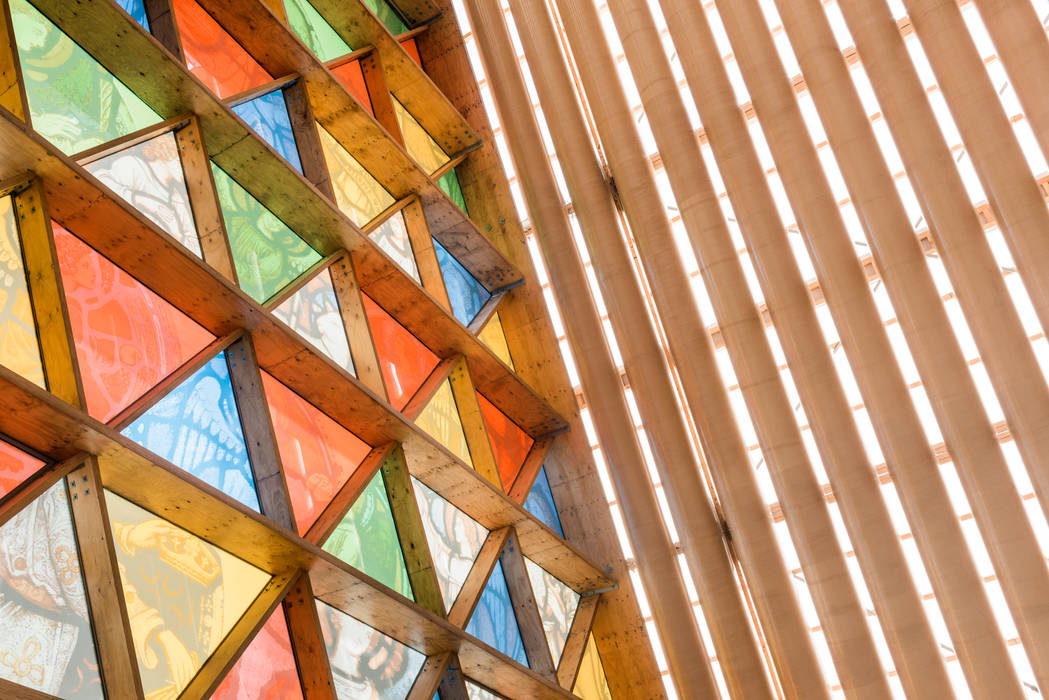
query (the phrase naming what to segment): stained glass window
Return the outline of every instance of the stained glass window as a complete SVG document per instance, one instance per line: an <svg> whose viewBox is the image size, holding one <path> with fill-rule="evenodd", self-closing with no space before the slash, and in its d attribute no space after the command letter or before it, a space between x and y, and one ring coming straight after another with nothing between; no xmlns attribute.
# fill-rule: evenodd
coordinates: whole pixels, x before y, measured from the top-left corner
<svg viewBox="0 0 1049 700"><path fill-rule="evenodd" d="M398 122L405 142L405 147L410 156L416 160L428 173L432 173L439 169L449 161L449 157L445 153L429 134L396 98L392 99Z"/></svg>
<svg viewBox="0 0 1049 700"><path fill-rule="evenodd" d="M194 0L171 0L188 69L221 98L237 94L272 81L273 77Z"/></svg>
<svg viewBox="0 0 1049 700"><path fill-rule="evenodd" d="M325 550L406 597L414 599L398 537L395 523L381 472L377 472L323 546Z"/></svg>
<svg viewBox="0 0 1049 700"><path fill-rule="evenodd" d="M302 166L290 118L282 89L277 89L236 105L231 109L245 122L268 144L297 170L302 173Z"/></svg>
<svg viewBox="0 0 1049 700"><path fill-rule="evenodd" d="M526 568L547 639L551 655L555 665L559 663L580 599L579 594L541 567L525 557Z"/></svg>
<svg viewBox="0 0 1049 700"><path fill-rule="evenodd" d="M416 501L419 509L439 586L446 609L450 609L458 595L488 535L488 530L413 476L412 480Z"/></svg>
<svg viewBox="0 0 1049 700"><path fill-rule="evenodd" d="M9 493L44 466L44 462L0 439L0 497Z"/></svg>
<svg viewBox="0 0 1049 700"><path fill-rule="evenodd" d="M491 349L500 359L512 369L515 369L513 362L507 343L506 338L498 311L496 311L491 318L477 335L478 339Z"/></svg>
<svg viewBox="0 0 1049 700"><path fill-rule="evenodd" d="M437 184L460 209L464 214L469 215L462 189L455 168L452 168L437 180Z"/></svg>
<svg viewBox="0 0 1049 700"><path fill-rule="evenodd" d="M0 197L0 281L0 364L42 387L46 387L35 324L24 266L16 218L11 196Z"/></svg>
<svg viewBox="0 0 1049 700"><path fill-rule="evenodd" d="M359 60L353 60L331 69L332 73L346 89L370 114L374 115L373 108Z"/></svg>
<svg viewBox="0 0 1049 700"><path fill-rule="evenodd" d="M468 325L488 300L491 295L455 257L437 240L433 239L435 250L452 308L454 316L464 325Z"/></svg>
<svg viewBox="0 0 1049 700"><path fill-rule="evenodd" d="M532 438L483 396L478 391L477 395L481 413L503 485L508 490L513 483L533 444Z"/></svg>
<svg viewBox="0 0 1049 700"><path fill-rule="evenodd" d="M303 695L283 610L279 605L211 697L213 700L303 700Z"/></svg>
<svg viewBox="0 0 1049 700"><path fill-rule="evenodd" d="M463 427L450 382L446 378L416 419L415 423L468 465L473 466Z"/></svg>
<svg viewBox="0 0 1049 700"><path fill-rule="evenodd" d="M313 6L308 0L284 0L284 6L290 27L303 43L322 61L328 61L351 53L352 49Z"/></svg>
<svg viewBox="0 0 1049 700"><path fill-rule="evenodd" d="M402 212L398 211L372 232L369 236L377 245L416 281L421 281Z"/></svg>
<svg viewBox="0 0 1049 700"><path fill-rule="evenodd" d="M559 535L564 538L564 534L551 489L545 467L542 466L524 504L524 508Z"/></svg>
<svg viewBox="0 0 1049 700"><path fill-rule="evenodd" d="M369 8L378 18L391 34L395 35L403 33L408 31L408 27L390 5L384 0L362 0L363 4Z"/></svg>
<svg viewBox="0 0 1049 700"><path fill-rule="evenodd" d="M212 162L212 169L239 282L242 288L260 303L271 297L322 258L318 253L223 170Z"/></svg>
<svg viewBox="0 0 1049 700"><path fill-rule="evenodd" d="M335 685L336 694L339 700L405 700L425 660L424 655L319 600L317 604L318 614Z"/></svg>
<svg viewBox="0 0 1049 700"><path fill-rule="evenodd" d="M270 579L269 575L253 566L110 492L106 492L106 500L140 676L146 698L176 698L212 654Z"/></svg>
<svg viewBox="0 0 1049 700"><path fill-rule="evenodd" d="M107 422L214 340L214 336L57 224L53 223L57 253L88 412L100 420Z"/></svg>
<svg viewBox="0 0 1049 700"><path fill-rule="evenodd" d="M104 184L196 255L202 257L201 248L185 183L185 177L174 135L168 132L89 163L84 167Z"/></svg>
<svg viewBox="0 0 1049 700"><path fill-rule="evenodd" d="M305 534L319 515L346 481L356 470L371 448L353 434L266 372L262 372L263 385L299 534Z"/></svg>
<svg viewBox="0 0 1049 700"><path fill-rule="evenodd" d="M501 700L502 697L487 689L470 681L466 681L466 685L468 693L469 700Z"/></svg>
<svg viewBox="0 0 1049 700"><path fill-rule="evenodd" d="M296 331L311 344L349 372L355 375L355 370L340 309L329 270L325 269L273 310L274 315Z"/></svg>
<svg viewBox="0 0 1049 700"><path fill-rule="evenodd" d="M26 0L9 0L12 19L33 128L66 154L74 154L159 122L161 117L45 17Z"/></svg>
<svg viewBox="0 0 1049 700"><path fill-rule="evenodd" d="M612 700L611 694L597 647L592 634L588 638L587 645L578 672L576 682L572 692L583 700Z"/></svg>
<svg viewBox="0 0 1049 700"><path fill-rule="evenodd" d="M77 545L65 482L60 480L17 513L0 528L0 678L45 693L73 700L102 700L103 694Z"/></svg>
<svg viewBox="0 0 1049 700"><path fill-rule="evenodd" d="M347 150L318 123L321 146L326 160L338 206L356 225L362 226L373 219L394 203L394 199L364 167L360 165Z"/></svg>
<svg viewBox="0 0 1049 700"><path fill-rule="evenodd" d="M122 434L249 507L259 511L259 505L239 415L229 373L225 352L220 352L123 430Z"/></svg>
<svg viewBox="0 0 1049 700"><path fill-rule="evenodd" d="M116 0L118 5L134 19L139 24L149 33L150 29L145 9L144 0Z"/></svg>
<svg viewBox="0 0 1049 700"><path fill-rule="evenodd" d="M421 68L422 66L422 60L419 51L416 39L411 37L400 41L400 44L408 54Z"/></svg>
<svg viewBox="0 0 1049 700"><path fill-rule="evenodd" d="M366 295L362 294L363 301L385 384L391 404L400 411L440 361L430 350Z"/></svg>
<svg viewBox="0 0 1049 700"><path fill-rule="evenodd" d="M476 609L466 628L466 632L527 667L528 661L501 563L497 562L482 594Z"/></svg>

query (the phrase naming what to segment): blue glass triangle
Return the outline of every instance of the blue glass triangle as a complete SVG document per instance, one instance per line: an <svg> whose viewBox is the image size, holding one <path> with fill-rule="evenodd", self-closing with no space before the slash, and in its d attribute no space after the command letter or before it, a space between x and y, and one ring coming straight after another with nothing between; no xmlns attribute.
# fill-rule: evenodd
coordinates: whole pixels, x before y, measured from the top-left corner
<svg viewBox="0 0 1049 700"><path fill-rule="evenodd" d="M534 483L523 505L525 509L563 538L564 534L554 500L552 492L544 466L540 470Z"/></svg>
<svg viewBox="0 0 1049 700"><path fill-rule="evenodd" d="M464 325L468 325L488 300L491 295L452 254L434 238L433 243L454 315Z"/></svg>
<svg viewBox="0 0 1049 700"><path fill-rule="evenodd" d="M234 106L233 111L243 120L267 143L301 173L302 167L289 115L282 90L278 89Z"/></svg>
<svg viewBox="0 0 1049 700"><path fill-rule="evenodd" d="M529 665L522 638L519 629L501 563L497 562L482 594L476 609L465 631L525 666Z"/></svg>

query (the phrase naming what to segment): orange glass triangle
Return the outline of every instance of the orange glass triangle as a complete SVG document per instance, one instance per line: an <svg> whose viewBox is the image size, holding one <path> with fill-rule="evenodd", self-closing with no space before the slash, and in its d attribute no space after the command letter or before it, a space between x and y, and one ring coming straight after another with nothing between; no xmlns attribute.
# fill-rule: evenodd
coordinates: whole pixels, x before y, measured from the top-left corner
<svg viewBox="0 0 1049 700"><path fill-rule="evenodd" d="M366 295L362 294L364 304L383 376L391 404L399 410L403 408L440 361L427 347Z"/></svg>
<svg viewBox="0 0 1049 700"><path fill-rule="evenodd" d="M283 609L279 606L273 613L211 697L215 700L303 700L303 695Z"/></svg>
<svg viewBox="0 0 1049 700"><path fill-rule="evenodd" d="M521 428L478 392L477 396L482 416L504 488L509 491L534 442Z"/></svg>
<svg viewBox="0 0 1049 700"><path fill-rule="evenodd" d="M272 81L273 77L194 0L174 0L172 4L187 65L194 74L220 97L231 96Z"/></svg>

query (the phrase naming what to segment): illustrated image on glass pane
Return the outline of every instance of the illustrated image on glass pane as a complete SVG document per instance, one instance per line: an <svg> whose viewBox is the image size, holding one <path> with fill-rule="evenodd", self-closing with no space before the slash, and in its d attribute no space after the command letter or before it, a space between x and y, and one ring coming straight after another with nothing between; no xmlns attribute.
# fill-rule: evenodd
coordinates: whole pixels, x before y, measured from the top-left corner
<svg viewBox="0 0 1049 700"><path fill-rule="evenodd" d="M468 465L473 466L472 460L459 413L449 380L445 380L416 419L415 423Z"/></svg>
<svg viewBox="0 0 1049 700"><path fill-rule="evenodd" d="M333 284L329 268L319 273L273 310L274 315L285 323L311 344L349 372L355 375L355 370L343 320Z"/></svg>
<svg viewBox="0 0 1049 700"><path fill-rule="evenodd" d="M10 0L11 16L33 128L66 154L74 154L123 136L161 121L161 117L26 0Z"/></svg>
<svg viewBox="0 0 1049 700"><path fill-rule="evenodd" d="M455 601L488 535L488 530L467 515L424 484L412 477L413 488L445 607L449 610Z"/></svg>
<svg viewBox="0 0 1049 700"><path fill-rule="evenodd" d="M89 413L103 422L111 419L214 340L214 336L66 230L54 223L55 242L75 347Z"/></svg>
<svg viewBox="0 0 1049 700"><path fill-rule="evenodd" d="M73 700L102 700L103 694L88 605L65 481L60 480L41 495L26 505L0 528L0 678L37 691Z"/></svg>
<svg viewBox="0 0 1049 700"><path fill-rule="evenodd" d="M263 370L262 380L291 502L299 533L304 535L331 500L372 449L346 429Z"/></svg>
<svg viewBox="0 0 1049 700"><path fill-rule="evenodd" d="M302 42L322 61L328 61L351 53L352 49L312 5L308 0L285 0L283 2L289 25Z"/></svg>
<svg viewBox="0 0 1049 700"><path fill-rule="evenodd" d="M377 472L323 546L325 550L406 597L414 599L396 528L381 472Z"/></svg>
<svg viewBox="0 0 1049 700"><path fill-rule="evenodd" d="M488 300L491 295L453 255L437 240L433 239L435 250L453 312L454 316L464 325L468 325L474 318Z"/></svg>
<svg viewBox="0 0 1049 700"><path fill-rule="evenodd" d="M176 698L212 654L270 579L269 575L244 561L108 491L105 496L140 677L147 698Z"/></svg>
<svg viewBox="0 0 1049 700"><path fill-rule="evenodd" d="M405 143L405 148L409 154L428 173L432 173L438 170L450 160L448 156L408 110L398 101L394 97L393 102L396 115Z"/></svg>
<svg viewBox="0 0 1049 700"><path fill-rule="evenodd" d="M194 0L173 0L172 5L187 66L201 81L221 98L237 94L269 82L273 79L243 47Z"/></svg>
<svg viewBox="0 0 1049 700"><path fill-rule="evenodd" d="M556 665L560 660L580 599L579 594L530 559L525 558L526 569L546 635L552 659Z"/></svg>
<svg viewBox="0 0 1049 700"><path fill-rule="evenodd" d="M564 538L564 534L544 465L540 470L524 504L525 509L546 525L560 536Z"/></svg>
<svg viewBox="0 0 1049 700"><path fill-rule="evenodd" d="M294 134L284 97L283 90L278 89L233 106L233 111L243 120L268 144L297 170L301 173L302 167Z"/></svg>
<svg viewBox="0 0 1049 700"><path fill-rule="evenodd" d="M225 354L220 352L124 429L122 434L250 508L259 510L259 504Z"/></svg>
<svg viewBox="0 0 1049 700"><path fill-rule="evenodd" d="M317 609L338 700L405 700L425 660L424 655L368 626L343 612L317 600Z"/></svg>
<svg viewBox="0 0 1049 700"><path fill-rule="evenodd" d="M488 689L470 681L466 681L466 684L469 700L501 700L501 697Z"/></svg>
<svg viewBox="0 0 1049 700"><path fill-rule="evenodd" d="M212 169L239 283L243 290L262 304L322 258L318 253L223 170L212 162Z"/></svg>
<svg viewBox="0 0 1049 700"><path fill-rule="evenodd" d="M42 387L46 387L37 335L12 199L10 196L0 197L0 299L0 364Z"/></svg>
<svg viewBox="0 0 1049 700"><path fill-rule="evenodd" d="M497 562L466 629L468 633L525 666L529 665L501 563Z"/></svg>
<svg viewBox="0 0 1049 700"><path fill-rule="evenodd" d="M83 166L104 184L198 257L203 257L185 182L185 178L174 135L168 132L89 163Z"/></svg>
<svg viewBox="0 0 1049 700"><path fill-rule="evenodd" d="M421 282L416 262L402 212L396 212L373 231L368 236L395 262L417 282Z"/></svg>
<svg viewBox="0 0 1049 700"><path fill-rule="evenodd" d="M283 608L278 606L213 694L211 700L303 700L303 695Z"/></svg>
<svg viewBox="0 0 1049 700"><path fill-rule="evenodd" d="M317 124L321 145L330 175L338 206L357 226L362 226L373 219L395 202L389 193L332 135L319 124Z"/></svg>
<svg viewBox="0 0 1049 700"><path fill-rule="evenodd" d="M17 448L4 440L0 439L0 497L9 493L44 466L44 462Z"/></svg>
<svg viewBox="0 0 1049 700"><path fill-rule="evenodd" d="M402 409L439 363L437 356L368 296L361 294L390 402L398 411Z"/></svg>

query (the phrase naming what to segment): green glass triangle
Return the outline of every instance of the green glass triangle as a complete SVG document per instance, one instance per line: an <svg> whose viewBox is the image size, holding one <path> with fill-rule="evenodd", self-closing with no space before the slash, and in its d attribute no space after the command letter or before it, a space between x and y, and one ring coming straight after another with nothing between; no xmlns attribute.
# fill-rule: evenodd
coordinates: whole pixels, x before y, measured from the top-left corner
<svg viewBox="0 0 1049 700"><path fill-rule="evenodd" d="M303 43L307 45L321 61L327 61L351 53L352 49L313 6L308 0L284 0L284 6L290 27Z"/></svg>

